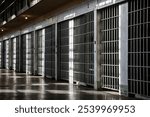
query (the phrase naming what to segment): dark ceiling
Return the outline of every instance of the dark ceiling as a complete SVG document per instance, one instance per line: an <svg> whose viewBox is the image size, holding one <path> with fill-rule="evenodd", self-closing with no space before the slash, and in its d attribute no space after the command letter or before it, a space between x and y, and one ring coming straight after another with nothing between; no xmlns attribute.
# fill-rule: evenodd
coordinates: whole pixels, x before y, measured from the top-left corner
<svg viewBox="0 0 150 117"><path fill-rule="evenodd" d="M4 10L14 1L16 0L0 0L0 13Z"/></svg>
<svg viewBox="0 0 150 117"><path fill-rule="evenodd" d="M3 1L9 1L7 0L0 0L0 5L1 5Z"/></svg>
<svg viewBox="0 0 150 117"><path fill-rule="evenodd" d="M1 24L0 29L4 29L4 31L0 31L0 37L5 34L9 32L17 30L19 27L19 29L23 26L29 25L32 20L32 22L37 20L38 19L42 18L41 21L46 16L51 16L55 15L55 13L61 12L68 7L70 7L79 3L83 2L85 0L42 0L41 2L34 6L30 8L16 17L15 19L11 20L4 25L2 25ZM24 16L28 16L30 18L27 20L25 20ZM10 1L10 0L6 0L4 1L8 3L7 4L9 3L6 1ZM4 0L0 0L1 2ZM16 0L11 0L13 1L14 1ZM44 16L44 17L40 17L43 16Z"/></svg>

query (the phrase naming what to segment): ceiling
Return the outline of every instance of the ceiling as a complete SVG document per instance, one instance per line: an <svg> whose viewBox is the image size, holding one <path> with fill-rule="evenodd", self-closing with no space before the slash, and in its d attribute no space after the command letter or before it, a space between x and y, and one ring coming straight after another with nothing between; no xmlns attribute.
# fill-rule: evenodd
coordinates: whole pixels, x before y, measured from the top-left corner
<svg viewBox="0 0 150 117"><path fill-rule="evenodd" d="M55 15L54 13L58 12L58 9L60 9L62 13L62 8L65 9L62 7L71 7L69 6L74 5L84 1L85 0L43 0L36 5L26 10L26 11L22 13L14 19L12 20L11 20L4 25L0 26L0 29L3 29L3 31L0 31L0 37L1 37L6 34L12 31L18 30L19 29L24 26L29 24L34 21L36 21L42 17L47 14L54 15ZM25 20L25 17L28 16L28 20ZM7 0L5 1L10 1L8 0ZM1 1L2 1L4 0L0 0Z"/></svg>
<svg viewBox="0 0 150 117"><path fill-rule="evenodd" d="M14 1L16 0L0 0L0 13L5 9Z"/></svg>
<svg viewBox="0 0 150 117"><path fill-rule="evenodd" d="M0 0L0 5L4 2L9 0Z"/></svg>

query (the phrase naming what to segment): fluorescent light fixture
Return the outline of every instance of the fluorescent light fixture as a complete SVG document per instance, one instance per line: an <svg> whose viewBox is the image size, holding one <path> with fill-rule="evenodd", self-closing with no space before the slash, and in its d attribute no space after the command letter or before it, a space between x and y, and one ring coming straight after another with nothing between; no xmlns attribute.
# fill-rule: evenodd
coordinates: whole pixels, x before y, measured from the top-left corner
<svg viewBox="0 0 150 117"><path fill-rule="evenodd" d="M42 28L42 25L40 25L38 26L35 27L36 30Z"/></svg>
<svg viewBox="0 0 150 117"><path fill-rule="evenodd" d="M74 13L67 15L64 17L64 20L69 19L75 17L76 14Z"/></svg>
<svg viewBox="0 0 150 117"><path fill-rule="evenodd" d="M16 16L17 15L13 15L12 14L11 19L14 19Z"/></svg>
<svg viewBox="0 0 150 117"><path fill-rule="evenodd" d="M3 21L2 25L4 25L8 22L5 21Z"/></svg>

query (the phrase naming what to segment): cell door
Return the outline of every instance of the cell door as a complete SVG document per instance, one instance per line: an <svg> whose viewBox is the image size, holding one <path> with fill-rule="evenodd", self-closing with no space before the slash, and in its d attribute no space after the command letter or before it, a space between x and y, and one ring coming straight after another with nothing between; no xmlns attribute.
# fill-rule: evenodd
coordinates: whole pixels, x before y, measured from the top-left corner
<svg viewBox="0 0 150 117"><path fill-rule="evenodd" d="M15 70L16 70L16 38L13 38L12 41L12 50L13 48L12 53L13 51L12 58L12 69Z"/></svg>
<svg viewBox="0 0 150 117"><path fill-rule="evenodd" d="M24 35L22 35L21 38L21 72L26 73L26 34Z"/></svg>
<svg viewBox="0 0 150 117"><path fill-rule="evenodd" d="M100 74L102 81L102 88L110 89L119 91L119 6L117 5L118 6L113 6L103 9L99 11L99 19L100 19L98 23L99 23L99 31L100 38L99 36L100 45L99 45L101 49L100 56Z"/></svg>
<svg viewBox="0 0 150 117"><path fill-rule="evenodd" d="M27 48L26 53L26 70L28 74L33 74L33 62L34 64L33 55L33 33L30 33L26 35L26 39L27 37L26 42L26 50Z"/></svg>
<svg viewBox="0 0 150 117"><path fill-rule="evenodd" d="M148 0L131 0L129 1L128 10L129 18L128 22L129 26L128 25L129 30L128 49L128 78L129 94L141 96L140 97L150 98L150 1Z"/></svg>
<svg viewBox="0 0 150 117"><path fill-rule="evenodd" d="M45 76L49 78L55 78L55 25L53 25L51 26L46 28L45 31Z"/></svg>
<svg viewBox="0 0 150 117"><path fill-rule="evenodd" d="M36 40L37 38L37 73L38 75L42 75L43 77L44 73L44 52L45 48L44 50L45 46L45 31L43 28L42 30L38 30L36 33L36 38L37 36Z"/></svg>
<svg viewBox="0 0 150 117"><path fill-rule="evenodd" d="M6 41L3 41L3 52L2 50L3 54L3 68L6 69L5 67L6 65L6 46L5 48L6 44Z"/></svg>
<svg viewBox="0 0 150 117"><path fill-rule="evenodd" d="M17 72L20 72L20 68L19 65L20 61L19 63L20 59L20 48L19 37L16 37L16 68L15 68Z"/></svg>
<svg viewBox="0 0 150 117"><path fill-rule="evenodd" d="M85 14L74 19L74 32L73 47L73 51L74 55L73 60L73 79L76 81L80 81L78 82L84 83L88 85L94 85L94 13L92 12Z"/></svg>
<svg viewBox="0 0 150 117"><path fill-rule="evenodd" d="M57 70L58 74L58 79L69 80L69 21L65 21L58 24L58 72Z"/></svg>

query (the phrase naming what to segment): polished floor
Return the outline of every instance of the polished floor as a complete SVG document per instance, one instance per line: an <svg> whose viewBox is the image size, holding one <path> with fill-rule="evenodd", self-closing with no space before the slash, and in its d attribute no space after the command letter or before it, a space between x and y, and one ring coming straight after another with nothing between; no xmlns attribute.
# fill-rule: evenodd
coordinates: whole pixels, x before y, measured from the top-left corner
<svg viewBox="0 0 150 117"><path fill-rule="evenodd" d="M14 71L1 69L0 72L0 100L128 100L133 98L128 98L120 96L119 96L117 92L107 91L94 91L92 88L88 87L81 86L75 85L70 85L66 82L59 81L59 82L38 76L31 76L27 75L24 73L15 73Z"/></svg>

